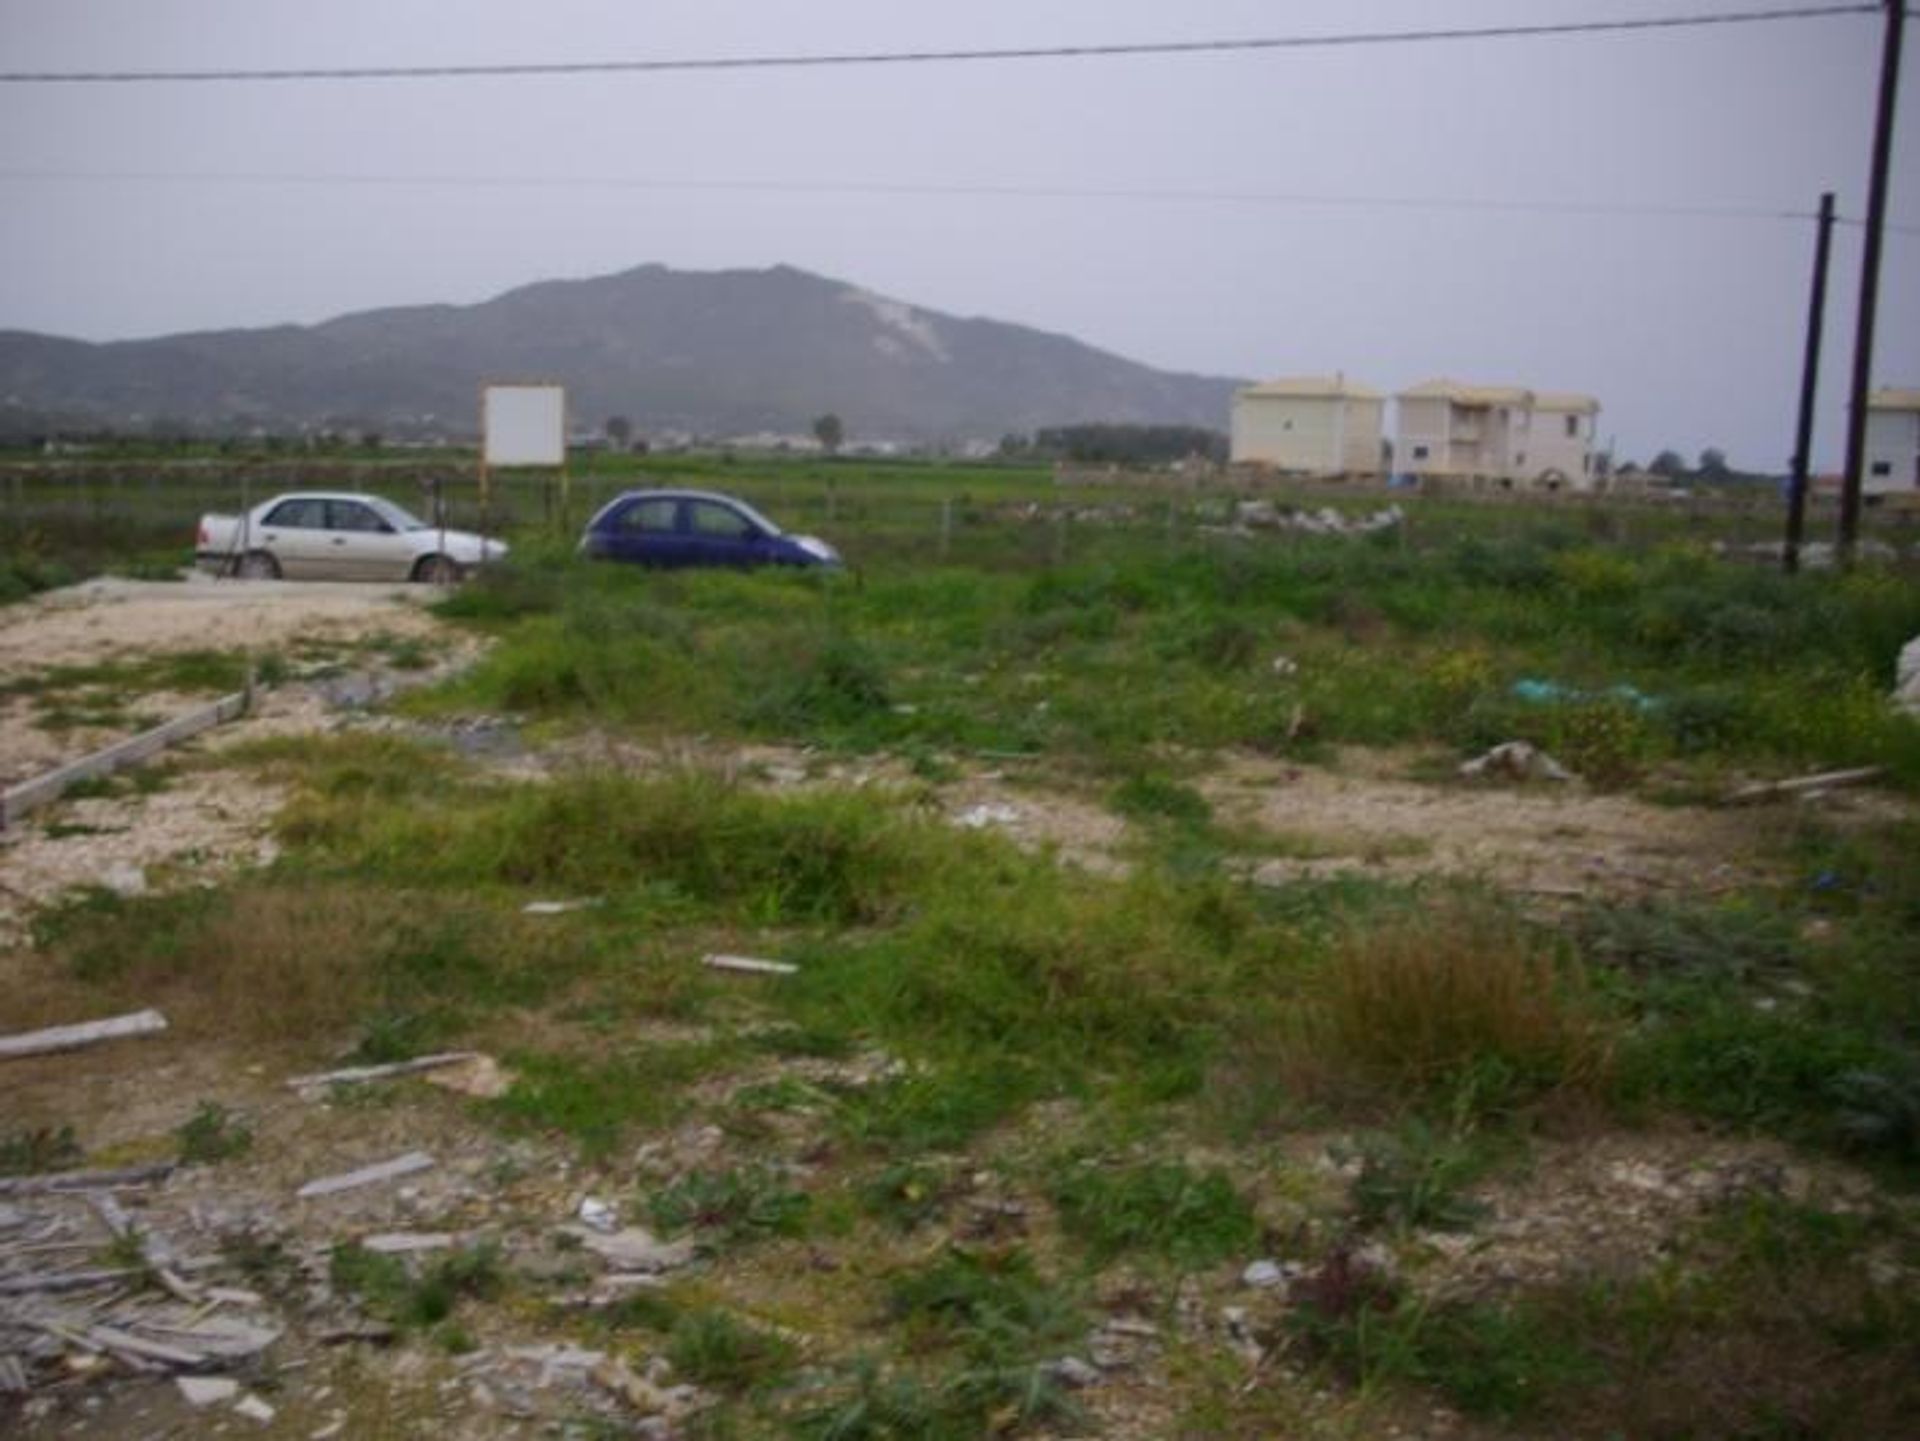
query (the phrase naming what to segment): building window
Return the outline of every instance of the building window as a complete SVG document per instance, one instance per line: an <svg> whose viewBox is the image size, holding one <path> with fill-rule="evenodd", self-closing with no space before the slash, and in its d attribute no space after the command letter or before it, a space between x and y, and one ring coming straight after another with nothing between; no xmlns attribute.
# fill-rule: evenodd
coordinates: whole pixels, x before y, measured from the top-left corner
<svg viewBox="0 0 1920 1441"><path fill-rule="evenodd" d="M1875 477L1889 477L1892 472L1891 462L1885 461L1877 461L1871 465L1871 474Z"/></svg>
<svg viewBox="0 0 1920 1441"><path fill-rule="evenodd" d="M1565 417L1565 431L1567 438L1576 438L1579 433L1579 417L1571 414Z"/></svg>
<svg viewBox="0 0 1920 1441"><path fill-rule="evenodd" d="M1412 458L1415 460L1424 460L1429 458L1429 447L1425 445L1415 445L1412 450Z"/></svg>

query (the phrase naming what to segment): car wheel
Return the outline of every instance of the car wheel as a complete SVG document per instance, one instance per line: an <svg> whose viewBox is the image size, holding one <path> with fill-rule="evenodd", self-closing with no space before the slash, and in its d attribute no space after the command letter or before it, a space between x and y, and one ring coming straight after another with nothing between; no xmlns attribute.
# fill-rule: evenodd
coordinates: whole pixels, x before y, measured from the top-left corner
<svg viewBox="0 0 1920 1441"><path fill-rule="evenodd" d="M416 563L412 578L419 583L446 585L457 583L463 576L462 566L445 555L434 554L423 557Z"/></svg>
<svg viewBox="0 0 1920 1441"><path fill-rule="evenodd" d="M249 551L238 559L234 573L238 578L248 580L275 580L280 578L281 570L275 558L269 553L262 551Z"/></svg>

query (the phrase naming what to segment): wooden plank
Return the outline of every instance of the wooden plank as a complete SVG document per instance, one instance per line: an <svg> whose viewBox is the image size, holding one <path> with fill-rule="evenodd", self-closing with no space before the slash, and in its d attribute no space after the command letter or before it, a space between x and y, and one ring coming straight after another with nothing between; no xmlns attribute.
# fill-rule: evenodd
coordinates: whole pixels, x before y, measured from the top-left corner
<svg viewBox="0 0 1920 1441"><path fill-rule="evenodd" d="M99 1189L113 1189L149 1185L166 1179L176 1168L176 1162L160 1162L105 1170L41 1173L22 1177L0 1178L0 1195L17 1195L76 1192Z"/></svg>
<svg viewBox="0 0 1920 1441"><path fill-rule="evenodd" d="M433 1157L418 1151L353 1171L316 1179L301 1187L296 1194L300 1198L314 1198L394 1179L428 1169L435 1165Z"/></svg>
<svg viewBox="0 0 1920 1441"><path fill-rule="evenodd" d="M60 1026L0 1037L0 1060L18 1058L76 1049L115 1039L144 1036L167 1030L168 1022L158 1010L148 1010L90 1022Z"/></svg>
<svg viewBox="0 0 1920 1441"><path fill-rule="evenodd" d="M702 963L709 968L735 973L783 976L796 974L799 968L794 964L749 957L721 954L705 955Z"/></svg>
<svg viewBox="0 0 1920 1441"><path fill-rule="evenodd" d="M294 1077L284 1083L289 1089L304 1090L406 1076L473 1061L481 1054L470 1050L429 1055L395 1063L348 1068Z"/></svg>
<svg viewBox="0 0 1920 1441"><path fill-rule="evenodd" d="M85 1333L88 1339L115 1353L127 1353L145 1359L186 1367L204 1365L209 1358L205 1352L190 1350L151 1340L116 1327L96 1324L87 1328Z"/></svg>
<svg viewBox="0 0 1920 1441"><path fill-rule="evenodd" d="M57 798L76 781L107 775L138 762L214 726L236 719L247 710L247 695L236 692L217 701L0 792L0 831L10 827L18 817Z"/></svg>
<svg viewBox="0 0 1920 1441"><path fill-rule="evenodd" d="M1856 785L1875 779L1886 769L1880 765L1813 774L1781 781L1752 784L1733 792L1726 797L1727 804L1739 804L1844 786Z"/></svg>
<svg viewBox="0 0 1920 1441"><path fill-rule="evenodd" d="M142 1274L138 1269L119 1268L0 1277L0 1294L25 1294L79 1289L111 1283Z"/></svg>

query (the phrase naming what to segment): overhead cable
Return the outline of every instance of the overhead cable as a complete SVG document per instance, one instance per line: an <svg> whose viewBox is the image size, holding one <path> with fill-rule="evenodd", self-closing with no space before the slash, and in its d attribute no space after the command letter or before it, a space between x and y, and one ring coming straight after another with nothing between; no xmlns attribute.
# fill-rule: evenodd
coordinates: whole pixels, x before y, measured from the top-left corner
<svg viewBox="0 0 1920 1441"><path fill-rule="evenodd" d="M58 171L0 168L0 182L207 184L505 189L594 189L749 194L1069 200L1458 211L1576 216L1788 221L1814 218L1811 212L1746 205L1435 195L1384 195L1258 191L804 180L744 180L576 175L337 174L285 172Z"/></svg>
<svg viewBox="0 0 1920 1441"><path fill-rule="evenodd" d="M1283 51L1657 32L1877 14L1884 8L1874 2L1541 23L1203 40L970 49L459 64L155 70L16 70L0 72L0 84L99 84L388 80L550 77L681 72L1082 59Z"/></svg>

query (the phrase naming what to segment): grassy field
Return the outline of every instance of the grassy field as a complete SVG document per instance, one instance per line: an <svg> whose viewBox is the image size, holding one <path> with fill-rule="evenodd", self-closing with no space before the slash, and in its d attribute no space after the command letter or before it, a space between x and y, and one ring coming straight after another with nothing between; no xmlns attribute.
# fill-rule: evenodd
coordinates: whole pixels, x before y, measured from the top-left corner
<svg viewBox="0 0 1920 1441"><path fill-rule="evenodd" d="M1362 538L1229 534L1219 500L1118 489L1069 501L1021 470L726 463L646 462L648 479L713 483L844 545L848 575L653 574L581 566L526 506L513 557L438 607L492 643L473 670L399 704L402 731L258 741L222 762L287 788L278 861L215 892L81 897L40 916L35 974L100 1004L152 1005L243 1058L353 1048L370 1061L471 1044L500 1054L519 1080L472 1114L494 1132L551 1147L665 1235L693 1236L709 1259L699 1274L583 1317L493 1254L416 1272L350 1247L334 1254L334 1282L409 1334L446 1343L521 1326L666 1362L713 1398L689 1433L708 1436L1374 1435L1446 1408L1454 1435L1897 1437L1920 1416L1920 842L1920 727L1885 706L1897 649L1920 628L1912 568L1784 576L1716 555L1688 515L1412 504L1409 525ZM1530 897L1481 879L1348 871L1255 885L1248 864L1291 844L1219 812L1208 782L1236 755L1335 772L1374 752L1444 794L1457 759L1513 738L1541 744L1600 793L1688 808L1743 780L1835 766L1885 766L1880 810L1840 825L1816 807L1765 809L1767 878L1661 897ZM1833 1186L1750 1179L1679 1203L1657 1247L1616 1257L1613 1213L1497 1281L1458 1269L1585 1154L1727 1153L1746 1146ZM1039 806L1076 804L1114 818L1124 865L1090 869L946 819L947 797L990 769ZM507 717L532 747L574 757L541 784L507 781L434 738L477 715ZM1152 1323L1155 1358L1081 1391L1054 1364L1121 1313ZM719 1151L665 1175L635 1164L635 1146L694 1126L717 1128ZM780 958L795 975L748 988L689 963L711 950ZM1239 1273L1259 1257L1290 1267L1283 1292L1248 1292ZM523 915L526 902L562 895L599 902L557 919Z"/></svg>

